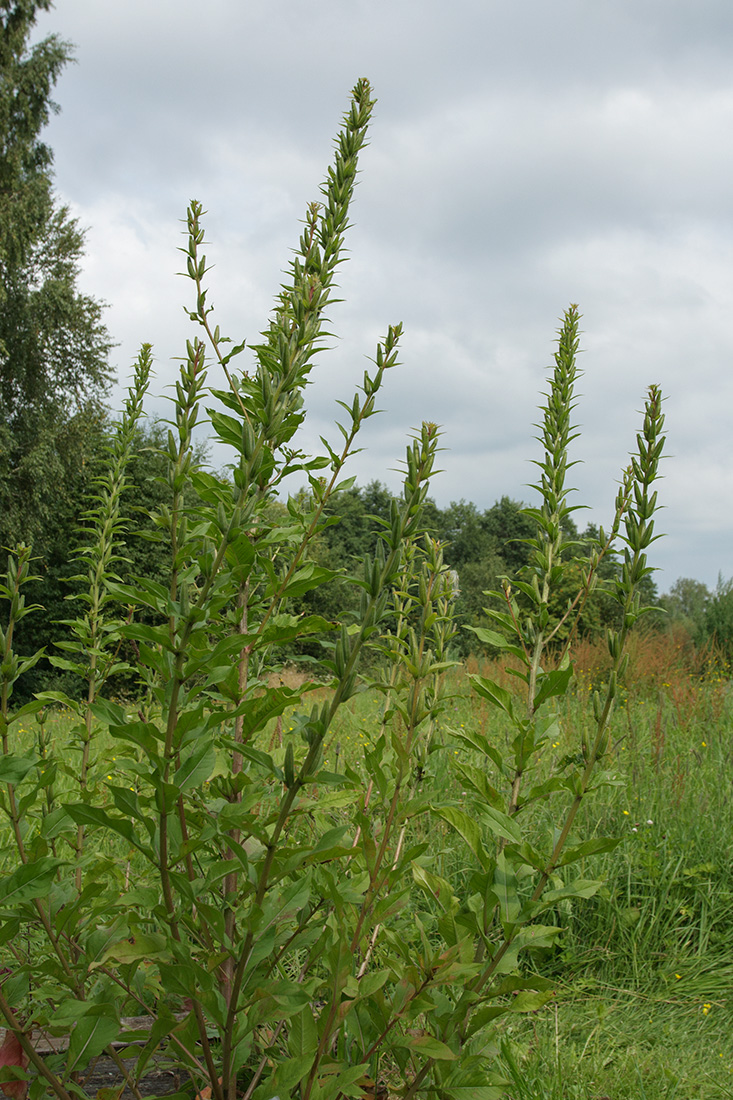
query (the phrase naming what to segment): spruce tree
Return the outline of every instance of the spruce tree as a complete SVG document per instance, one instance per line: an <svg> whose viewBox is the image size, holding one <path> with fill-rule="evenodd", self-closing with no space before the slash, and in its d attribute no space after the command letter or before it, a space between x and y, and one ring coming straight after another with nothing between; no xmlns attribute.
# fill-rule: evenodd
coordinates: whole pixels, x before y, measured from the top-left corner
<svg viewBox="0 0 733 1100"><path fill-rule="evenodd" d="M68 617L69 578L77 571L68 551L78 543L78 527L102 456L107 433L106 396L110 380L108 356L111 345L102 317L102 304L78 290L77 281L84 240L83 232L53 192L52 152L40 135L56 107L51 96L58 77L72 56L70 44L53 34L31 46L30 39L38 13L51 9L51 0L0 0L0 571L5 569L6 551L22 542L33 546L33 572L43 580L28 587L27 600L43 604L44 611L19 623L16 642L25 653L48 645L59 629L53 623ZM44 686L55 673L44 660L23 678L19 699Z"/></svg>
<svg viewBox="0 0 733 1100"><path fill-rule="evenodd" d="M0 545L7 547L20 541L31 542L42 569L48 568L58 539L68 543L68 524L75 521L80 507L80 490L101 439L106 415L104 401L110 381L108 358L111 343L102 319L102 304L78 290L77 280L85 235L53 192L52 152L40 137L55 107L50 95L61 72L71 58L71 45L52 34L31 47L29 41L38 13L52 8L51 0L0 0Z"/></svg>

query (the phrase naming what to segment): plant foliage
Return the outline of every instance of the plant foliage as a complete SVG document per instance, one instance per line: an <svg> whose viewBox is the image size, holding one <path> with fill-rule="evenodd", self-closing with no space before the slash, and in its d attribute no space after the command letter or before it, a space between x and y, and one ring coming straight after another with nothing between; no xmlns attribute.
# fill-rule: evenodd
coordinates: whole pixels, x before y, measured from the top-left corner
<svg viewBox="0 0 733 1100"><path fill-rule="evenodd" d="M574 869L614 842L573 835L578 807L600 783L627 634L643 611L637 592L649 569L662 422L659 391L652 386L636 453L622 480L611 530L584 559L579 588L558 616L550 602L577 556L566 534L579 314L573 305L565 316L542 417L537 507L527 511L526 566L497 596L503 602L479 636L508 656L518 691L478 676L473 687L512 727L509 749L474 726L454 731L456 766L471 800L468 808L426 782L435 753L446 753L437 732L452 639L455 584L439 543L426 532L426 501L440 438L435 424L423 423L406 448L403 490L380 518L378 539L350 580L355 593L353 622L298 611L298 601L335 579L312 551L349 483L342 471L397 355L401 326L389 327L354 399L343 401L339 443L323 438L323 455L307 456L296 446L309 376L320 355L361 152L373 106L369 82L360 80L353 93L319 203L310 204L297 250L249 369L236 369L244 344L231 345L210 322L201 206L190 204L184 258L195 296L189 316L199 333L186 347L163 449L166 499L155 515L155 538L168 557L165 581L145 574L121 579L128 470L150 370L150 348L144 345L105 476L98 478L76 564L82 603L57 664L86 686L82 698L55 691L13 710L12 685L37 656L17 657L12 646L15 626L33 610L24 603L31 551L20 547L2 590L9 607L2 645L0 803L14 848L0 879L1 951L8 974L0 992L0 1013L24 1056L12 1072L21 1080L30 1072L30 1097L83 1095L84 1074L101 1052L114 1059L135 1096L150 1060L163 1047L214 1100L329 1099L375 1095L388 1082L407 1098L429 1091L449 1100L493 1100L505 1087L495 1065L497 1024L508 1015L536 1010L551 996L551 985L523 965L528 953L552 944L560 929L548 916L567 899L590 897L600 885ZM534 782L533 772L559 721L554 703L571 685L573 628L612 544L622 546L624 569L613 590L623 625L607 634L613 669L606 691L594 700L594 725L548 782ZM359 770L348 760L340 771L325 764L335 716L361 688L360 661L368 653L382 704ZM331 679L327 691L311 681L288 687L280 676L285 648L308 638L322 645ZM211 475L194 448L193 431L204 415L233 456L228 480ZM129 709L108 696L109 678L122 671L124 646L132 647L141 702ZM463 882L443 875L432 835L454 835L466 851ZM115 1043L131 1036L124 1021L133 1014L150 1018L135 1065L124 1063ZM50 743L41 709L60 702L73 716L67 744ZM30 1030L68 1039L68 1049L42 1058L30 1041ZM19 724L35 711L41 719L35 746L21 744ZM525 807L537 802L547 806L546 830L527 827ZM309 485L276 508L294 475Z"/></svg>

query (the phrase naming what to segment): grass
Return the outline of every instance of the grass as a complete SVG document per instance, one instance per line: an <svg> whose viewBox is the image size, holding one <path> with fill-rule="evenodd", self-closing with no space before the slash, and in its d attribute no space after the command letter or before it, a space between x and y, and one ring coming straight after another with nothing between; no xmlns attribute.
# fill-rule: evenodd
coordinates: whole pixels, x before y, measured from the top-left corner
<svg viewBox="0 0 733 1100"><path fill-rule="evenodd" d="M704 1002L677 989L678 996L664 996L663 992L636 993L599 983L585 990L581 981L559 989L556 1004L528 1020L519 1020L507 1030L501 1053L502 1066L513 1083L509 1091L513 1100L600 1097L639 1100L649 1097L711 1098L733 1095L733 1044L729 1015L722 1000Z"/></svg>
<svg viewBox="0 0 733 1100"><path fill-rule="evenodd" d="M720 663L691 668L672 637L663 647L654 636L644 652L644 640L638 642L623 703L616 712L607 776L612 785L602 786L584 805L578 836L615 835L621 840L614 852L590 859L582 874L604 879L604 890L588 901L564 905L555 917L564 929L557 948L540 954L532 964L556 982L556 994L550 1005L528 1017L512 1016L504 1029L498 1054L512 1100L599 1100L606 1097L616 1100L714 1100L733 1096L733 811L729 779L733 757L733 694ZM463 668L450 681L450 698L420 782L441 792L440 797L460 803L465 798L451 768L451 759L467 752L452 733L471 724L499 739L507 735L480 699L472 698ZM381 698L367 690L350 701L333 730L324 761L328 769L362 765L362 749L378 730ZM576 751L590 693L603 674L602 655L585 646L578 669L575 694L558 704L559 733L545 756L548 774L561 754ZM468 853L432 822L430 836L437 872L460 882L469 867ZM100 780L113 772L116 746L101 741L97 769ZM68 719L56 712L47 718L47 735L62 740L68 735ZM552 804L536 817L539 830L552 821ZM275 754L281 752L278 728L267 733ZM21 736L29 741L35 736L33 722L27 721ZM287 715L281 726L283 743L292 732ZM73 762L60 787L73 782Z"/></svg>

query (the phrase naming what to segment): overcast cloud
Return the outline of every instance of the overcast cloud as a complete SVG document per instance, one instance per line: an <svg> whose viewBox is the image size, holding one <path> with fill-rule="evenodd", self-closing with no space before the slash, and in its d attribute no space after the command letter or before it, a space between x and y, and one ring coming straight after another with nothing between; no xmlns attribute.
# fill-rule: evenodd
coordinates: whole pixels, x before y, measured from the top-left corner
<svg viewBox="0 0 733 1100"><path fill-rule="evenodd" d="M254 340L265 322L308 200L316 198L351 87L360 76L370 77L378 100L353 211L349 263L340 270L344 303L331 311L338 343L319 368L310 393L305 445L332 434L336 398L349 399L388 324L403 320L402 365L392 374L353 471L362 483L376 476L394 488L407 434L425 418L442 424L446 449L432 493L440 505L461 497L487 508L502 494L530 501L532 431L560 315L571 301L581 305L584 334L575 485L589 521L608 522L620 470L633 446L647 384L660 383L667 397L668 458L661 490L663 538L653 550L661 590L686 575L714 584L718 573L733 574L733 451L730 444L733 403L733 6L729 0L454 0L451 5L433 0L208 0L205 7L197 0L60 0L37 27L75 42L78 65L68 66L55 91L62 110L49 127L59 194L89 230L82 286L106 302L121 384L142 340L155 344L158 393L172 381L189 332L181 306L190 290L178 272L181 219L194 196L204 202L215 318L232 338Z"/></svg>

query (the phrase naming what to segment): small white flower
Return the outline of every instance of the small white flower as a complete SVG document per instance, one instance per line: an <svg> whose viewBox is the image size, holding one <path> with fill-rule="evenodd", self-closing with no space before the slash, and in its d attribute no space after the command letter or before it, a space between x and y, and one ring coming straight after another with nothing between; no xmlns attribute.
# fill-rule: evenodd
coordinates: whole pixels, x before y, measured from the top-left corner
<svg viewBox="0 0 733 1100"><path fill-rule="evenodd" d="M638 831L637 827L632 827L632 830L630 831L636 832Z"/></svg>
<svg viewBox="0 0 733 1100"><path fill-rule="evenodd" d="M653 825L654 824L653 820L649 819L648 818L646 823L649 825Z"/></svg>

